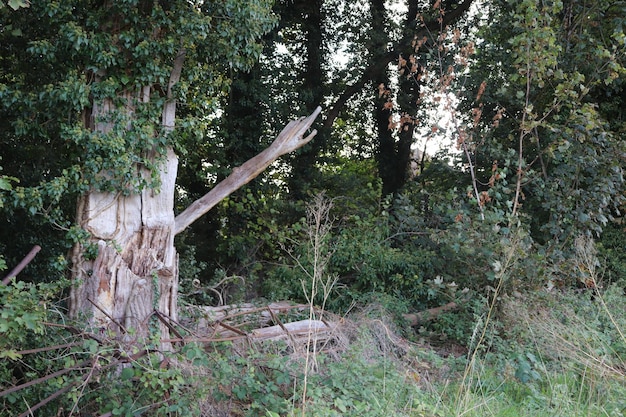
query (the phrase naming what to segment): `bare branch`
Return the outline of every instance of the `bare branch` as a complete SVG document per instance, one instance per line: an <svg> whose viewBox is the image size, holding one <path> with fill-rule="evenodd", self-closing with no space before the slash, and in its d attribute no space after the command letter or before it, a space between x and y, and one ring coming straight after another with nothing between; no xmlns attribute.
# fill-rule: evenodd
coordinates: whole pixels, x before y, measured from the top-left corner
<svg viewBox="0 0 626 417"><path fill-rule="evenodd" d="M313 130L308 136L304 136L322 110L318 107L310 116L291 121L282 131L270 146L259 154L233 170L231 174L201 198L195 201L186 209L175 218L175 234L180 233L196 220L207 212L223 199L252 180L262 172L272 163L280 157L305 145L316 135L317 131Z"/></svg>
<svg viewBox="0 0 626 417"><path fill-rule="evenodd" d="M182 69L186 54L186 50L181 49L178 53L174 61L167 88L167 101L164 106L162 114L162 123L166 130L170 131L174 128L176 107L176 101L173 95L173 87L177 84L180 79Z"/></svg>
<svg viewBox="0 0 626 417"><path fill-rule="evenodd" d="M32 260L41 249L40 245L35 245L31 250L16 267L7 274L2 280L2 284L7 285L12 277L16 277Z"/></svg>
<svg viewBox="0 0 626 417"><path fill-rule="evenodd" d="M404 319L409 323L409 325L414 327L422 324L426 322L434 320L440 315L447 312L455 311L459 309L459 305L455 302L449 302L449 303L436 307L416 313L403 315Z"/></svg>

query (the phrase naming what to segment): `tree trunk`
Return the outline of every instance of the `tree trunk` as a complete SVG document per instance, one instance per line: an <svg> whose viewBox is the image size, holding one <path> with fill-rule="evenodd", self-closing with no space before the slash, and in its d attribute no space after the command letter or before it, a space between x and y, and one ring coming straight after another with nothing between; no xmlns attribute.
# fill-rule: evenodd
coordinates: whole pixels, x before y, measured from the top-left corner
<svg viewBox="0 0 626 417"><path fill-rule="evenodd" d="M304 102L304 109L312 112L318 104L324 101L324 89L325 81L323 65L326 59L324 52L323 2L319 0L301 0L297 6L302 12L295 24L300 23L303 32L306 55L304 62L302 76L303 82L302 89L299 93ZM306 199L308 189L317 187L320 179L320 174L315 164L319 157L327 148L327 138L328 132L323 128L314 144L306 149L297 153L293 158L291 175L288 180L289 196L294 201Z"/></svg>
<svg viewBox="0 0 626 417"><path fill-rule="evenodd" d="M178 259L174 244L174 191L178 159L170 148L160 173L161 185L159 192L146 188L140 193L127 196L117 193L90 192L81 198L77 214L79 224L92 235L87 244L75 245L73 256L74 285L71 292L71 315L75 317L84 313L91 327L113 330L117 334L134 335L138 338L145 338L148 334L148 322L155 308L164 315L176 320L177 310L176 306L178 283ZM168 336L167 328L161 323L161 335Z"/></svg>
<svg viewBox="0 0 626 417"><path fill-rule="evenodd" d="M374 116L377 137L376 156L379 175L382 181L382 192L384 196L397 190L397 180L396 176L398 162L396 158L396 141L391 128L392 110L387 104L391 104L390 89L390 79L387 66L380 66L372 78L374 85ZM370 0L372 35L371 41L372 61L379 61L385 56L389 38L387 32L387 23L388 19L385 2L381 0Z"/></svg>
<svg viewBox="0 0 626 417"><path fill-rule="evenodd" d="M234 170L232 174L175 218L174 213L174 196L178 159L172 149L168 149L159 172L161 186L158 191L148 188L133 194L113 193L92 191L80 198L77 213L78 224L92 235L87 242L78 244L73 248L73 285L70 296L70 313L74 318L83 315L91 328L110 330L128 342L144 339L149 333L149 322L155 310L173 320L177 320L178 258L174 245L174 237L227 196L254 178L279 157L308 143L316 133L305 134L321 111L319 106L311 116L290 122L271 145L261 153ZM174 123L175 101L171 100L164 106L162 123L166 129L173 129ZM111 110L112 103L104 103L100 108L94 107L95 121L98 115ZM161 340L169 339L168 327L159 321ZM138 168L138 174L150 179L150 172L145 168ZM112 126L95 124L95 129L105 132ZM176 64L171 78L175 78Z"/></svg>
<svg viewBox="0 0 626 417"><path fill-rule="evenodd" d="M156 308L164 316L177 320L178 258L174 245L174 203L178 158L172 148L168 147L159 167L160 188L156 190L146 186L138 193L107 192L91 191L80 197L77 209L77 222L80 227L90 233L89 241L75 244L72 255L72 278L73 284L70 295L70 316L75 317L84 315L89 327L110 330L129 341L133 338L140 340L148 336L149 320ZM135 113L135 102L150 102L151 86L146 86L137 91L125 91L121 93L123 107L116 110L113 98L105 99L99 103L94 103L86 127L105 134L114 128L108 117L113 111L124 111L130 120ZM184 48L174 59L168 83L165 103L162 109L162 128L165 134L175 129L176 101L173 94L173 88L179 81L185 57ZM136 175L149 180L152 174L144 165L138 165ZM169 337L168 327L160 321L162 338Z"/></svg>

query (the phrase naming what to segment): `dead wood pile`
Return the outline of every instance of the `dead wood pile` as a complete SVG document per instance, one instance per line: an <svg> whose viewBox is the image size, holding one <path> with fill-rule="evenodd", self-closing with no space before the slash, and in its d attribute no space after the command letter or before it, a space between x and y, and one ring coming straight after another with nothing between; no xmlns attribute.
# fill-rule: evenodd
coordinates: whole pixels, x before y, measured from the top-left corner
<svg viewBox="0 0 626 417"><path fill-rule="evenodd" d="M205 306L188 306L184 315L188 318L184 324L193 336L171 340L184 342L189 341L207 342L236 341L258 342L273 341L283 341L295 351L305 347L310 349L312 345L319 347L327 345L338 346L347 344L348 323L344 318L304 304L293 304L287 301L280 301L261 307L248 303L215 307ZM412 326L416 326L437 318L442 313L458 309L457 303L451 303L414 314L408 314L403 318Z"/></svg>

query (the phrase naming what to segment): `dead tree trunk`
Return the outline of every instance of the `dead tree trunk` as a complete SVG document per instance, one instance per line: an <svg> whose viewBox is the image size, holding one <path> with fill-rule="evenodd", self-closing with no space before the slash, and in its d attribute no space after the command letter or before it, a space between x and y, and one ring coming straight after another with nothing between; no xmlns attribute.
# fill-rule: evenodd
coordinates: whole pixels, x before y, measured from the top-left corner
<svg viewBox="0 0 626 417"><path fill-rule="evenodd" d="M81 197L78 204L77 219L81 227L90 233L90 239L75 246L72 255L73 267L72 271L73 285L70 296L70 312L73 317L83 316L89 327L111 330L128 341L145 338L149 333L149 324L155 310L162 316L177 320L178 258L174 245L174 237L228 195L253 179L279 157L304 145L312 139L316 131L304 136L322 109L318 108L311 116L290 122L269 148L234 170L231 175L177 217L174 216L174 196L178 163L178 158L171 148L162 157L159 173L160 187L159 191L149 188L130 194L91 191ZM174 128L176 104L171 93L172 87L178 80L184 57L182 52L175 61L168 88L168 99L163 109L162 124L167 131ZM92 120L96 121L93 129L105 132L110 128L101 116L114 109L111 100L94 107ZM169 332L167 326L159 321L161 338L169 339ZM149 178L151 173L145 168L139 166L137 174ZM150 97L146 87L139 97ZM131 105L123 107L131 114L133 110Z"/></svg>
<svg viewBox="0 0 626 417"><path fill-rule="evenodd" d="M131 328L139 339L148 335L148 321L155 308L168 317L176 318L176 303L178 282L177 255L174 246L174 189L177 167L177 156L170 150L161 172L161 188L159 193L147 188L140 193L128 196L117 193L90 192L81 198L77 214L78 223L92 235L88 242L75 246L73 256L73 273L74 283L71 293L71 314L75 317L83 314L92 327L111 329L118 333L129 334ZM89 246L96 247L98 251L88 250ZM162 328L165 335L168 329Z"/></svg>

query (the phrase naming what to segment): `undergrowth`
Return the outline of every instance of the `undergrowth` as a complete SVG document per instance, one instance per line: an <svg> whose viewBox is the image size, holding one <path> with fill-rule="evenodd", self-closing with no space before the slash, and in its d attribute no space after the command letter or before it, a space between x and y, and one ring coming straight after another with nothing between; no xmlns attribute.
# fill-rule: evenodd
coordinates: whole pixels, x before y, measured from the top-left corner
<svg viewBox="0 0 626 417"><path fill-rule="evenodd" d="M597 292L593 300L588 292L565 292L545 293L523 298L508 298L503 301L503 318L498 324L503 332L510 330L509 339L494 337L485 348L485 352L467 368L468 377L460 382L454 381L441 392L441 409L445 415L484 416L623 416L626 411L626 342L620 335L626 324L626 316L623 306L626 299L622 288L614 286Z"/></svg>
<svg viewBox="0 0 626 417"><path fill-rule="evenodd" d="M473 361L466 356L444 358L425 342L412 342L402 337L383 308L354 311L343 319L341 342L319 347L314 360L305 363L306 351L291 349L282 343L257 344L191 343L177 346L173 352L157 352L156 344L127 350L118 342L75 331L54 304L27 304L27 300L43 300L50 289L23 284L2 287L2 304L13 303L12 310L4 308L0 324L2 349L0 398L1 415L29 415L281 416L622 416L626 410L626 343L622 337L626 324L624 290L616 285L594 291L545 291L532 295L502 296L497 319L489 327ZM31 309L30 317L18 312L21 307ZM34 407L42 399L50 399L36 411ZM476 319L477 329L486 321Z"/></svg>

